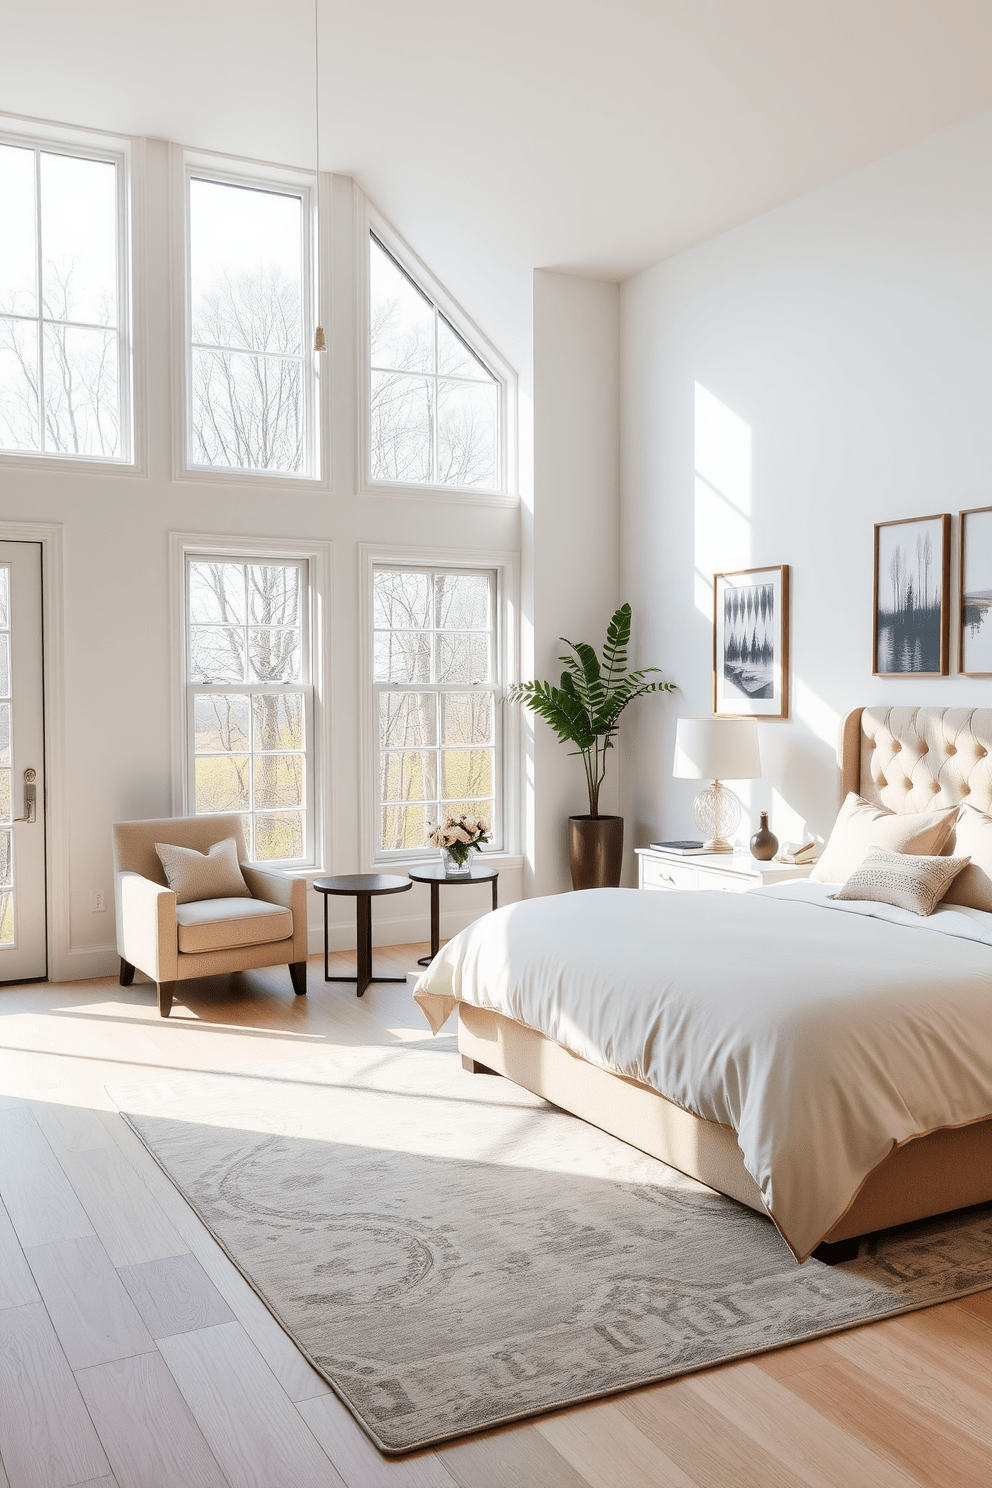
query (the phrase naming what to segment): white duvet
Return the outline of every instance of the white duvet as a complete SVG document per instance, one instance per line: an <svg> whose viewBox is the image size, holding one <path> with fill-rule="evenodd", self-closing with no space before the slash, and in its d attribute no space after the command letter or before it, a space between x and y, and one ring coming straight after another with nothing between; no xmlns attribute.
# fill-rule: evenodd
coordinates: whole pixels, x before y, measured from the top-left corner
<svg viewBox="0 0 992 1488"><path fill-rule="evenodd" d="M884 905L830 901L833 885L794 883L743 894L593 890L519 902L481 918L442 948L414 994L436 1032L459 1000L496 1011L551 1038L595 1065L641 1080L705 1120L731 1125L769 1213L798 1259L805 1259L848 1207L867 1175L896 1145L937 1128L963 1125L992 1115L992 915L948 906L926 920Z"/></svg>

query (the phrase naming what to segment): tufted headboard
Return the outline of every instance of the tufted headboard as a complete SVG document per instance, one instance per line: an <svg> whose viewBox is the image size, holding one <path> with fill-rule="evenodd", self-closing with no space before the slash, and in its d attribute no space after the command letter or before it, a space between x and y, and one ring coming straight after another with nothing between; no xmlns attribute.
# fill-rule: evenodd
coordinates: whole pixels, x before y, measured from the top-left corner
<svg viewBox="0 0 992 1488"><path fill-rule="evenodd" d="M844 718L841 731L842 797L852 790L874 803L901 814L951 807L966 800L985 813L992 813L992 709L875 706L855 709Z"/></svg>

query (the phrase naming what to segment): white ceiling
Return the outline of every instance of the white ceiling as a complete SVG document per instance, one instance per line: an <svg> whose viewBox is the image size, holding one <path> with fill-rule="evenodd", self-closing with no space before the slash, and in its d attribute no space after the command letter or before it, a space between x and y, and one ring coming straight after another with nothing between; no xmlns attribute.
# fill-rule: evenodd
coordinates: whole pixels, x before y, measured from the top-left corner
<svg viewBox="0 0 992 1488"><path fill-rule="evenodd" d="M512 359L526 358L531 270L540 266L619 279L992 104L992 5L986 0L539 0L421 0L320 0L321 168L351 174ZM300 165L313 164L312 0L85 0L0 0L0 106L7 111L176 140L199 147Z"/></svg>

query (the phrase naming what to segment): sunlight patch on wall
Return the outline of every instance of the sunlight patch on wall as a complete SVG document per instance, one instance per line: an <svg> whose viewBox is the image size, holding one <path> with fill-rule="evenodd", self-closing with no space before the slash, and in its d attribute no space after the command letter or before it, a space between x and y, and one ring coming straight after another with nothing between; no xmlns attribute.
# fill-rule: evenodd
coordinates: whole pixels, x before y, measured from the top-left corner
<svg viewBox="0 0 992 1488"><path fill-rule="evenodd" d="M838 742L841 719L839 714L832 708L799 677L793 677L793 706L794 716L808 728L818 739L836 749Z"/></svg>
<svg viewBox="0 0 992 1488"><path fill-rule="evenodd" d="M695 384L694 443L695 490L694 495L694 601L696 608L709 617L712 613L712 574L750 567L752 550L752 433L749 425L699 383Z"/></svg>

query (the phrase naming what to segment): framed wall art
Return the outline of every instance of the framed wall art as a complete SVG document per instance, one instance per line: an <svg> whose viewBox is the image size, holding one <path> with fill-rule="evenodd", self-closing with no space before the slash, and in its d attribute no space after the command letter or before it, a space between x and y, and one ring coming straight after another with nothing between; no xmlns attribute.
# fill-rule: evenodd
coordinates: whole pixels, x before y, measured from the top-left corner
<svg viewBox="0 0 992 1488"><path fill-rule="evenodd" d="M874 550L874 607L873 674L879 676L913 675L919 677L947 676L949 667L950 514L937 515L875 524Z"/></svg>
<svg viewBox="0 0 992 1488"><path fill-rule="evenodd" d="M747 715L770 719L787 719L789 699L789 566L783 565L714 575L714 635L713 712L719 715Z"/></svg>
<svg viewBox="0 0 992 1488"><path fill-rule="evenodd" d="M960 513L960 602L958 668L961 673L973 676L992 676L992 508L966 510Z"/></svg>

